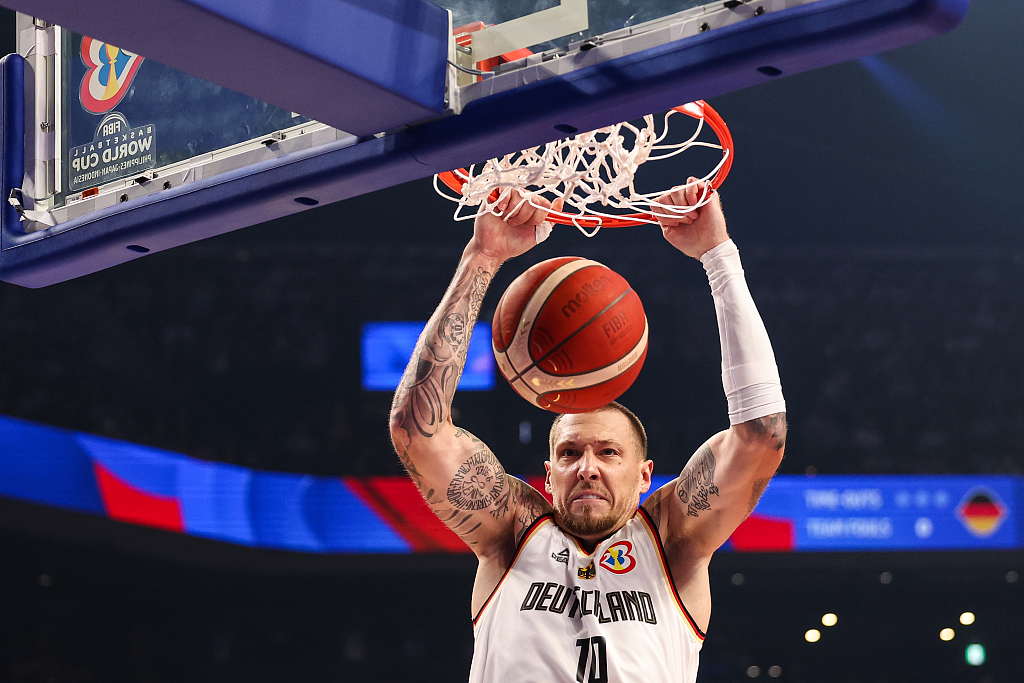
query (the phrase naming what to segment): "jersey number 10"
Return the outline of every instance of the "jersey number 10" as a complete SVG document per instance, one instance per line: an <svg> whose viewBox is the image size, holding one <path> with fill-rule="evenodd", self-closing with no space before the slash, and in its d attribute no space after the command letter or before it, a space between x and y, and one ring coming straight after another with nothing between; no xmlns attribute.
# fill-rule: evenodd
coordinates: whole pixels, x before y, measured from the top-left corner
<svg viewBox="0 0 1024 683"><path fill-rule="evenodd" d="M601 636L594 636L590 638L576 640L576 646L580 648L579 659L576 674L576 682L584 683L589 661L589 678L586 679L586 683L607 683L608 679L606 648L605 638Z"/></svg>

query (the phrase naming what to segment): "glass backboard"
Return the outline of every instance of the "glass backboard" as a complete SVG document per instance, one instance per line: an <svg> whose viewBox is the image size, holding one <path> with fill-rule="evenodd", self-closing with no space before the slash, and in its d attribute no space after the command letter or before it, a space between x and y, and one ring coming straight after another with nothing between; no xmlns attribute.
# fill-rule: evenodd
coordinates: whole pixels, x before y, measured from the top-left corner
<svg viewBox="0 0 1024 683"><path fill-rule="evenodd" d="M714 3L707 3L699 0L510 0L506 2L497 0L439 0L438 4L451 11L453 27L457 27L480 22L487 26L506 24L511 21L534 17L537 24L546 24L553 30L552 24L562 20L565 26L575 29L565 34L525 46L537 51L566 47L571 43L598 37L626 28L636 27L651 21L664 19L680 12L697 8L723 9L726 3L722 0Z"/></svg>
<svg viewBox="0 0 1024 683"><path fill-rule="evenodd" d="M59 47L55 57L63 84L58 90L60 132L58 154L60 161L60 187L65 195L78 193L121 178L138 176L241 143L270 136L309 123L309 119L183 73L115 46L55 27Z"/></svg>
<svg viewBox="0 0 1024 683"><path fill-rule="evenodd" d="M371 5L354 0L291 0L275 12L254 12L248 0L172 0L123 12L119 1L5 0L19 12L19 55L9 55L0 66L0 135L4 142L0 192L14 203L0 211L0 279L32 287L59 282L181 244L546 143L570 135L907 44L952 30L965 15L969 0L679 0L440 0L399 0Z"/></svg>
<svg viewBox="0 0 1024 683"><path fill-rule="evenodd" d="M53 54L36 61L39 74L28 87L44 121L53 121L51 130L40 129L34 163L27 171L25 187L34 213L47 212L43 221L21 221L26 235L65 224L69 219L111 205L273 158L283 145L293 146L316 133L321 142L350 136L307 118L182 72L113 45L20 15L20 53L32 55L41 46L53 45Z"/></svg>

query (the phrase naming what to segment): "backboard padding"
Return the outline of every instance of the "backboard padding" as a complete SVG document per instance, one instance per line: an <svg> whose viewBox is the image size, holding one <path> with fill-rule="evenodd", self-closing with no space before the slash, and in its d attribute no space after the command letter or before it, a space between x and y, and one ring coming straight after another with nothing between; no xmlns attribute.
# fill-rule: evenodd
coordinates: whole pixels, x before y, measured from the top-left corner
<svg viewBox="0 0 1024 683"><path fill-rule="evenodd" d="M123 48L160 63L357 135L369 135L437 116L444 110L445 74L449 27L447 12L428 0L288 0L167 0L140 2L129 0L3 0L6 7Z"/></svg>
<svg viewBox="0 0 1024 683"><path fill-rule="evenodd" d="M800 72L886 50L952 30L967 11L967 0L820 0L598 63L601 45L579 58L596 62L571 71L541 73L541 67L500 74L470 87L491 90L468 102L462 111L348 146L340 143L280 156L257 165L147 197L137 198L35 234L0 254L0 278L34 288L65 280L141 256L127 247L135 244L156 251L286 215L307 208L295 200L301 196L324 204L463 166L563 137L559 125L588 130ZM19 229L6 216L2 228L5 234ZM498 89L506 79L521 79L514 87Z"/></svg>

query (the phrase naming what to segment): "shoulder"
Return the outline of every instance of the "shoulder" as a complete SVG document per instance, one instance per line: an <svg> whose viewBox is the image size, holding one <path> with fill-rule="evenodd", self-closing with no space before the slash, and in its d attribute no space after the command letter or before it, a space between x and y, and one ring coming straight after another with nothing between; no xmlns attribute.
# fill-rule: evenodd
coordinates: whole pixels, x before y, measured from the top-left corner
<svg viewBox="0 0 1024 683"><path fill-rule="evenodd" d="M539 518L552 512L552 506L536 489L520 479L513 477L509 477L509 492L512 499L511 506L515 509L514 536L516 546L520 543L523 537Z"/></svg>
<svg viewBox="0 0 1024 683"><path fill-rule="evenodd" d="M506 475L501 492L497 497L489 513L496 522L507 524L508 531L474 547L474 551L479 557L505 565L510 562L525 535L540 518L553 512L551 505L535 488L515 476Z"/></svg>
<svg viewBox="0 0 1024 683"><path fill-rule="evenodd" d="M640 514L645 516L648 521L653 525L655 529L659 529L664 513L664 508L666 497L672 495L674 489L678 479L675 479L670 482L662 486L650 494L640 506Z"/></svg>
<svg viewBox="0 0 1024 683"><path fill-rule="evenodd" d="M527 483L513 476L507 476L504 494L492 513L509 518L511 533L502 534L500 538L473 548L480 564L474 584L473 613L477 614L486 600L518 556L533 535L529 533L544 526L558 528L553 524L544 525L543 521L552 519L552 507L539 492Z"/></svg>

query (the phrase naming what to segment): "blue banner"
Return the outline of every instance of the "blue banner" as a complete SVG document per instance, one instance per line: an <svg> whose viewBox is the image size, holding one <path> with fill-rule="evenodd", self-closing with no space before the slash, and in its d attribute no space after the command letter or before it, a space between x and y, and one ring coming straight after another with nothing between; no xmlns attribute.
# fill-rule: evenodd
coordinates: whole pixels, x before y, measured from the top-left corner
<svg viewBox="0 0 1024 683"><path fill-rule="evenodd" d="M823 475L819 476L777 475L772 481L752 514L734 534L724 549L742 551L907 551L975 549L1015 549L1024 546L1021 531L1022 500L1024 496L1024 477L947 475L941 476ZM670 481L671 476L654 477L653 490Z"/></svg>
<svg viewBox="0 0 1024 683"><path fill-rule="evenodd" d="M1019 518L1020 478L1005 476L866 476L775 477L755 511L759 515L792 520L795 536L795 549L817 551L862 550L1010 549L1020 547Z"/></svg>
<svg viewBox="0 0 1024 683"><path fill-rule="evenodd" d="M316 553L468 552L468 548L430 512L409 477L333 478L259 471L223 463L209 462L149 447L0 417L0 496L241 545ZM773 479L754 511L731 536L723 549L737 552L994 550L1022 548L1023 476L808 476L780 475ZM673 476L654 476L653 490L669 482ZM540 478L527 478L542 489Z"/></svg>

